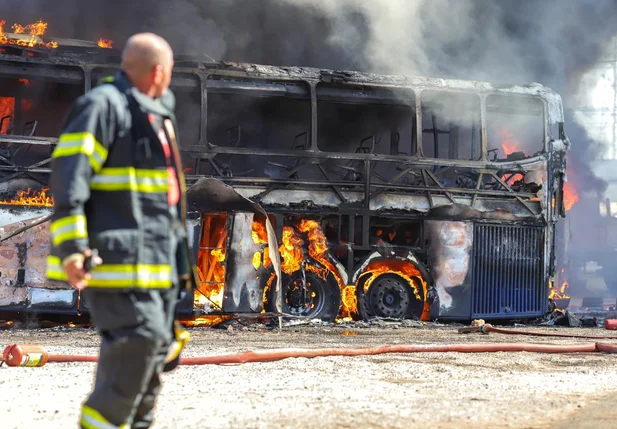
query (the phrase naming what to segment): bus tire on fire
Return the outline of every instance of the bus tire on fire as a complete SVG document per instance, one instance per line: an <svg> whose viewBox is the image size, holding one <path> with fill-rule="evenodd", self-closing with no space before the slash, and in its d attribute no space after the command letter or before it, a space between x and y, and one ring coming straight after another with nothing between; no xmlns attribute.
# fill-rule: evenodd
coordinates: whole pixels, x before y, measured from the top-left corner
<svg viewBox="0 0 617 429"><path fill-rule="evenodd" d="M390 318L404 318L427 319L430 303L426 301L429 296L428 290L430 286L430 276L425 269L417 267L412 261L401 258L369 258L370 262L357 273L356 288L359 316L365 320L375 317Z"/></svg>
<svg viewBox="0 0 617 429"><path fill-rule="evenodd" d="M421 315L423 307L423 300L416 299L412 292L411 287L407 281L397 274L382 274L376 278L373 284L367 292L363 292L363 288L359 288L359 308L360 314L363 319L368 319L375 316L386 318L405 318L412 314L419 318Z"/></svg>
<svg viewBox="0 0 617 429"><path fill-rule="evenodd" d="M290 275L283 273L281 279L283 298L282 306L284 313L292 315L317 319L328 322L334 321L338 314L341 303L341 291L333 274L329 272L325 278L322 278L318 275L308 270L304 271L300 270L295 272ZM267 299L265 306L267 311L275 312L274 305L275 296L273 288L268 288L266 293ZM306 288L303 288L303 282L306 282Z"/></svg>

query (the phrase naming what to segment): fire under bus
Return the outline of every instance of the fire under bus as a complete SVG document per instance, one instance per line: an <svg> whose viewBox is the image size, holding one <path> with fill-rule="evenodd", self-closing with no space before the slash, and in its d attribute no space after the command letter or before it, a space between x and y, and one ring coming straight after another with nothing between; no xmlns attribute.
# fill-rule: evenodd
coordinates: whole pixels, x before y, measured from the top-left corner
<svg viewBox="0 0 617 429"><path fill-rule="evenodd" d="M177 55L172 87L176 95L183 161L190 186L203 177L216 177L266 210L275 229L281 258L283 313L331 321L337 318L418 318L423 320L516 319L535 318L547 313L563 279L555 261L555 225L564 214L565 155L570 143L565 136L561 96L542 86L495 86L482 82L379 75L305 68L210 62L202 57ZM45 279L45 262L49 247L47 215L53 207L53 197L47 193L50 157L71 102L118 69L120 52L83 41L58 40L58 47L0 45L1 178L0 309L5 312L87 313L87 305L70 286ZM262 217L223 205L215 209L189 211L190 233L200 284L178 309L181 314L220 316L235 314L256 315L274 310L274 276ZM199 203L188 189L191 208Z"/></svg>

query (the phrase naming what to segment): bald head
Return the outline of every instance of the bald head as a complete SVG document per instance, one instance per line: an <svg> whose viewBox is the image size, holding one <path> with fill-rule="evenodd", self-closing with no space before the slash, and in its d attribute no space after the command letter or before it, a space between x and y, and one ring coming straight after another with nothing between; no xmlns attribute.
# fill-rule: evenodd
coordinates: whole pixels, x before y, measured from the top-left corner
<svg viewBox="0 0 617 429"><path fill-rule="evenodd" d="M171 76L171 71L173 67L173 53L171 48L166 40L152 33L138 33L129 38L123 50L121 68L127 75L133 84L141 91L153 97L160 97L168 88Z"/></svg>

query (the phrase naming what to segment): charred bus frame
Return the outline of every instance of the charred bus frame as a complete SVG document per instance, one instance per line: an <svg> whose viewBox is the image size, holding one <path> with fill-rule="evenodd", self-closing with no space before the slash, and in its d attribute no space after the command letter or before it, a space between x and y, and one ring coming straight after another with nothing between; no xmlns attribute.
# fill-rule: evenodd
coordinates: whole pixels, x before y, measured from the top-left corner
<svg viewBox="0 0 617 429"><path fill-rule="evenodd" d="M497 87L487 83L233 63L207 63L193 57L177 57L172 85L177 95L180 122L185 121L182 148L189 185L208 175L232 185L239 193L261 204L275 219L279 238L290 219L316 219L323 227L329 245L328 255L347 284L354 286L372 260L405 259L418 268L428 287L421 300L430 299L432 317L443 319L492 319L538 317L548 310L549 285L557 283L554 252L555 224L564 214L565 153L570 145L564 132L563 111L559 95L540 85ZM0 81L47 80L89 91L98 79L115 72L119 59L117 51L61 47L54 51L9 46L0 55ZM44 186L55 138L36 137L36 121L20 129L20 101L28 89L7 86L6 96L16 98L11 135L0 135L4 150L0 157L0 184L28 177ZM539 117L541 144L531 157L517 150L500 159L489 115L512 113ZM361 314L388 316L393 313L383 300L396 300L398 286L389 285L372 306L363 301L372 299L356 290ZM239 295L225 301L224 312L260 312L241 297L254 292L237 282L225 285L225 296ZM229 112L250 99L273 100L259 115L245 111ZM413 243L384 238L387 230L412 231ZM353 108L341 117L337 105L365 106L380 113L373 116L365 110ZM380 122L377 133L360 136L362 124ZM201 234L204 217L213 213L199 213L194 219L194 234ZM301 130L292 118L286 123L278 119L287 114L304 117ZM17 304L1 305L6 309L32 308L29 298ZM282 107L280 100L294 100L303 106ZM229 121L211 116L220 110L222 116L238 120L230 127ZM338 123L352 137L346 138L336 134ZM38 148L38 157L22 156L32 147ZM333 130L332 139L322 140L323 130ZM240 103L225 102L228 95L239 97ZM195 236L193 242L198 257L200 239ZM55 308L48 302L36 311ZM243 146L248 129L249 147ZM9 278L3 285L18 285ZM227 239L227 250L236 245ZM461 133L460 121L467 123Z"/></svg>

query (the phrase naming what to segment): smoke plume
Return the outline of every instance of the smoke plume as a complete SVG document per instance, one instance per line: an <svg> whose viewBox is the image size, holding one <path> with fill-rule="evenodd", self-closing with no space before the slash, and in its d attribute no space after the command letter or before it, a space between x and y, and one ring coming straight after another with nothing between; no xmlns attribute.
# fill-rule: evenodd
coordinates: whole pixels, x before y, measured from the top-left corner
<svg viewBox="0 0 617 429"><path fill-rule="evenodd" d="M617 12L617 4L611 0L584 0L563 2L559 0L496 0L230 0L127 1L113 0L85 3L78 0L21 0L19 9L12 5L0 6L0 16L8 21L27 22L42 18L49 22L48 34L63 37L94 39L101 37L114 39L117 47L133 32L149 30L167 37L179 52L208 54L216 59L333 68L350 68L388 73L424 75L516 83L538 81L565 89L568 76L575 80L596 58L615 31L612 23Z"/></svg>

